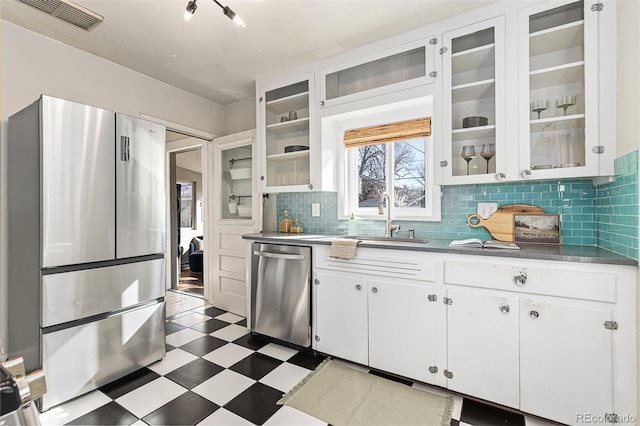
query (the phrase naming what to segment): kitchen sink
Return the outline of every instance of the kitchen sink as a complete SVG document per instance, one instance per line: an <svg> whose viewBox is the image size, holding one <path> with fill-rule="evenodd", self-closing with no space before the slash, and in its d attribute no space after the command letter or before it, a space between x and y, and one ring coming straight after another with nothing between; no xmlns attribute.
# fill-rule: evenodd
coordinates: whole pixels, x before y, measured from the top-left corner
<svg viewBox="0 0 640 426"><path fill-rule="evenodd" d="M357 239L363 243L382 244L409 244L407 243L416 244L428 244L431 240L417 238L413 238L385 237L363 236L346 236L342 238L353 239Z"/></svg>

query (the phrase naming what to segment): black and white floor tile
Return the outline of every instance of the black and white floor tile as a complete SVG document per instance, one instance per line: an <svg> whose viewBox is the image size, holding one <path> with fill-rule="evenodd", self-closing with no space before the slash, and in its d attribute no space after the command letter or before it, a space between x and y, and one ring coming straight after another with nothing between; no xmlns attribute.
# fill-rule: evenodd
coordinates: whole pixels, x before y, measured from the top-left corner
<svg viewBox="0 0 640 426"><path fill-rule="evenodd" d="M167 319L166 336L167 353L164 359L77 399L53 408L40 416L43 425L255 425L327 425L327 423L290 407L275 405L278 400L324 360L325 356L315 356L270 342L258 340L249 333L243 317L206 305L175 314ZM539 420L512 413L454 395L455 404L452 425L547 425ZM445 391L424 385L406 383L425 391L448 395ZM352 367L364 370L362 366Z"/></svg>

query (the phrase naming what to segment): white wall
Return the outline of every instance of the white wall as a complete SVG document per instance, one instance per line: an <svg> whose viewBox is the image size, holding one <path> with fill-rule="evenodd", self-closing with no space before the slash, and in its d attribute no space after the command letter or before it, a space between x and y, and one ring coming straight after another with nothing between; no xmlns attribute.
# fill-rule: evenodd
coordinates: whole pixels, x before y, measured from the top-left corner
<svg viewBox="0 0 640 426"><path fill-rule="evenodd" d="M7 293L6 260L6 208L7 204L5 166L2 162L6 157L6 121L9 116L35 101L41 94L45 94L95 106L135 116L145 114L213 134L224 134L224 106L164 83L83 51L32 32L1 19L1 85L0 162L0 337L6 346L7 327L6 308Z"/></svg>
<svg viewBox="0 0 640 426"><path fill-rule="evenodd" d="M616 158L640 148L640 38L640 29L638 25L640 21L640 2L636 0L620 0L617 5L618 32L617 43L618 47L617 66L617 149Z"/></svg>
<svg viewBox="0 0 640 426"><path fill-rule="evenodd" d="M251 130L256 128L256 99L254 98L245 100L224 106L225 124L225 135L230 135L244 131Z"/></svg>

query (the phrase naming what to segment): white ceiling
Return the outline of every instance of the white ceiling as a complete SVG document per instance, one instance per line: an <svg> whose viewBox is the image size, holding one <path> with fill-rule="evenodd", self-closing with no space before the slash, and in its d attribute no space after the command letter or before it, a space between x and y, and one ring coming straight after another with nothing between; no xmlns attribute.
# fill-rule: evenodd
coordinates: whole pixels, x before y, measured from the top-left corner
<svg viewBox="0 0 640 426"><path fill-rule="evenodd" d="M2 18L21 26L107 59L124 66L224 105L255 97L255 79L317 60L439 20L489 3L494 0L227 0L219 2L232 8L246 22L246 28L241 28L224 16L220 7L210 0L198 0L198 9L189 23L182 20L188 0L74 0L80 5L104 17L104 21L88 32L15 0L1 0Z"/></svg>
<svg viewBox="0 0 640 426"><path fill-rule="evenodd" d="M202 160L201 149L192 150L184 152L180 152L176 154L176 166L185 169L193 171L198 173L202 173Z"/></svg>

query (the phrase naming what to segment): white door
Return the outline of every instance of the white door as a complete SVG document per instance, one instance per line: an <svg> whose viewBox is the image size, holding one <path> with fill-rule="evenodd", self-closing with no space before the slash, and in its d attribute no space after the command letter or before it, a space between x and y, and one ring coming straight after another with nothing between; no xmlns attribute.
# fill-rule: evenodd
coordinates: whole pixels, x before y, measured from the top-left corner
<svg viewBox="0 0 640 426"><path fill-rule="evenodd" d="M566 306L521 300L520 310L521 334L520 352L521 374L521 410L570 424L580 423L579 414L597 413L601 415L613 412L612 381L612 331L605 328L605 321L611 321L611 312L606 310Z"/></svg>
<svg viewBox="0 0 640 426"><path fill-rule="evenodd" d="M435 383L435 374L429 372L429 367L435 366L433 346L434 314L434 307L435 303L428 300L429 295L434 293L432 287L402 284L395 282L387 282L369 281L368 293L369 311L369 366L428 383Z"/></svg>
<svg viewBox="0 0 640 426"><path fill-rule="evenodd" d="M242 239L242 235L260 231L260 198L257 192L256 179L256 166L255 131L248 131L237 134L215 139L211 141L213 166L211 170L213 194L210 210L212 229L211 238L207 247L211 250L209 279L209 301L214 306L246 317L246 242Z"/></svg>
<svg viewBox="0 0 640 426"><path fill-rule="evenodd" d="M316 325L314 343L316 350L368 366L367 299L367 288L365 280L342 275L336 275L322 271L317 271L314 285L315 289Z"/></svg>
<svg viewBox="0 0 640 426"><path fill-rule="evenodd" d="M452 304L447 305L447 371L453 375L448 380L448 388L457 391L516 408L519 404L518 321L519 300L478 293L454 291L448 291L447 294Z"/></svg>

